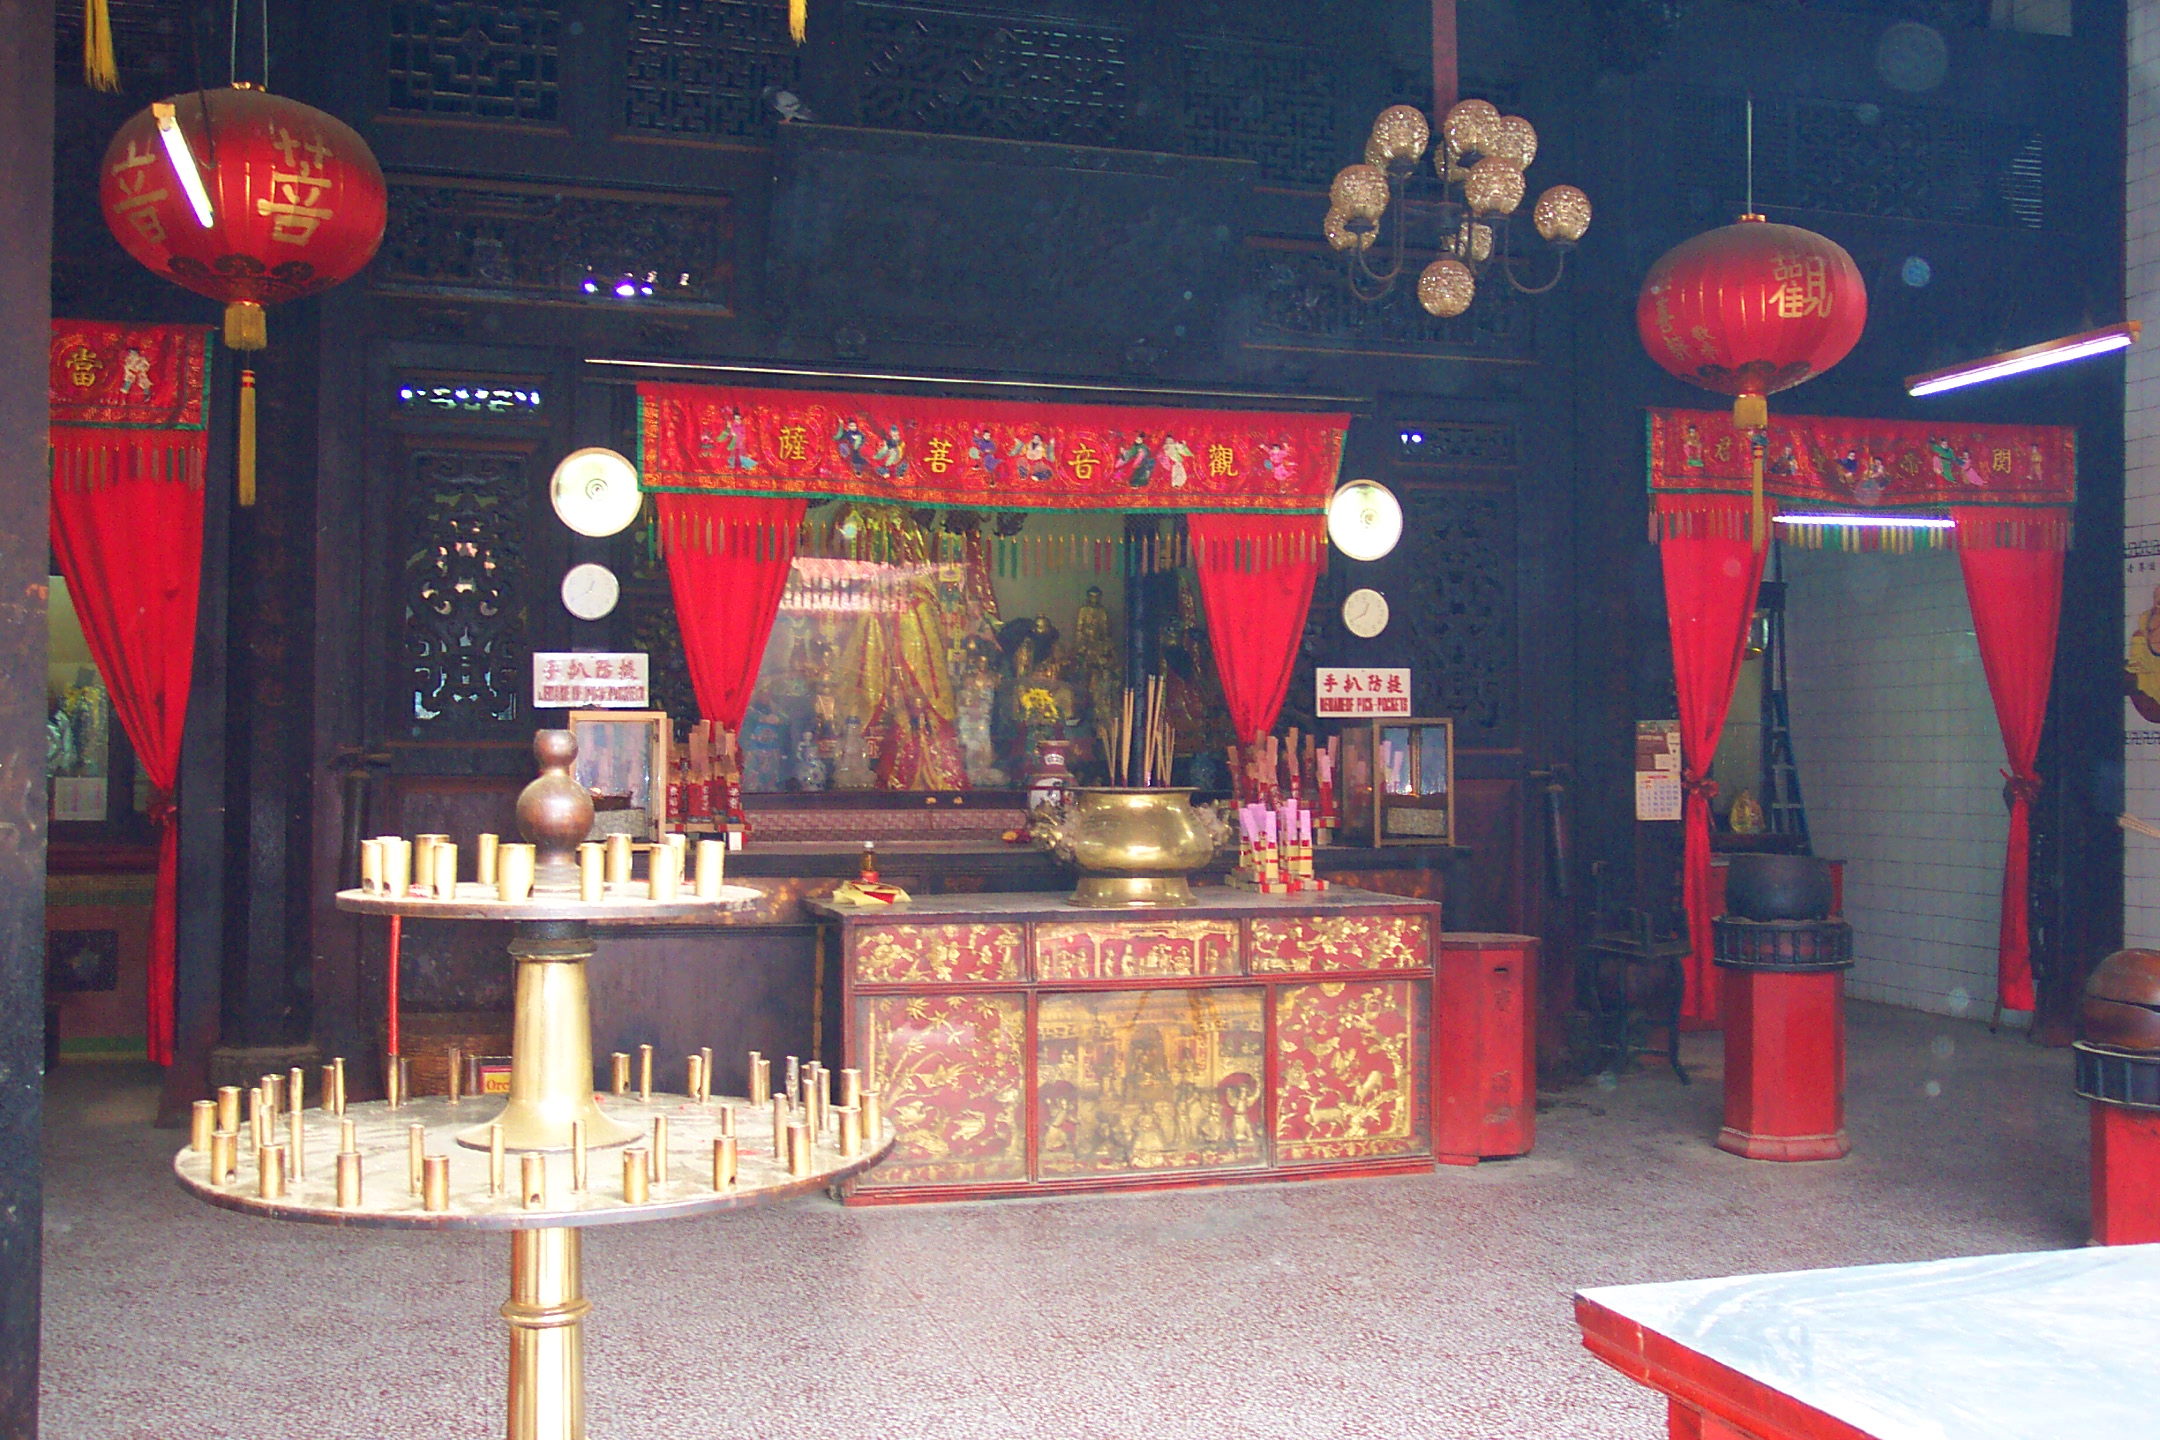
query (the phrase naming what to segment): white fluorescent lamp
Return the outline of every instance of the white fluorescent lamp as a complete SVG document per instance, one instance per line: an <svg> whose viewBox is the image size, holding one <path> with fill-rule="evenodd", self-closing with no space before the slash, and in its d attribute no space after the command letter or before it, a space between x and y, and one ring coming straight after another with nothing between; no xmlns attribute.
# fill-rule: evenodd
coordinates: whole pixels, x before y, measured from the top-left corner
<svg viewBox="0 0 2160 1440"><path fill-rule="evenodd" d="M1917 397L1995 380L2130 347L2140 338L2141 322L2132 320L1981 358L1948 368L1907 377L1905 384L1908 394Z"/></svg>
<svg viewBox="0 0 2160 1440"><path fill-rule="evenodd" d="M1948 530L1955 523L1947 517L1823 513L1778 515L1775 519L1777 524L1841 526L1856 528L1933 530Z"/></svg>
<svg viewBox="0 0 2160 1440"><path fill-rule="evenodd" d="M175 104L168 102L154 102L151 107L161 140L173 168L201 226L206 229L214 228L214 212L199 169L177 120Z"/></svg>

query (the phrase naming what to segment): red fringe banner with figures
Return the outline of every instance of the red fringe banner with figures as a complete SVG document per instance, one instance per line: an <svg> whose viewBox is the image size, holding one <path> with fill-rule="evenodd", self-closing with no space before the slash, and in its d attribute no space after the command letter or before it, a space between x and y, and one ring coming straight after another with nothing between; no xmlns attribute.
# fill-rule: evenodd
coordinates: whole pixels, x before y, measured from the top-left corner
<svg viewBox="0 0 2160 1440"><path fill-rule="evenodd" d="M1777 539L1807 548L1887 549L1944 548L2063 550L2068 547L2076 492L2076 434L2071 428L1773 414L1764 435L1764 489L1774 514L1895 513L1949 518L1947 530L1889 530L1826 524L1777 526ZM1750 440L1723 411L1653 409L1648 416L1648 485L1651 495L1651 538L1746 538L1753 458Z"/></svg>
<svg viewBox="0 0 2160 1440"><path fill-rule="evenodd" d="M200 486L205 462L209 375L209 332L205 327L54 320L50 330L49 397L54 478L59 485L77 488L128 478L179 480Z"/></svg>
<svg viewBox="0 0 2160 1440"><path fill-rule="evenodd" d="M1135 408L650 383L639 385L643 488L656 492L854 500L921 507L1311 515L1322 513L1337 476L1348 415Z"/></svg>

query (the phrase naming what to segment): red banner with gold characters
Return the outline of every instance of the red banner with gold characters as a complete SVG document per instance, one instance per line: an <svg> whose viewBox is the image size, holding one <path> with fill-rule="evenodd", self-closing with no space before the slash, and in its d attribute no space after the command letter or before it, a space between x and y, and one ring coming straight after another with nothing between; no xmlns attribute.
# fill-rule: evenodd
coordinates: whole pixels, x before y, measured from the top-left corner
<svg viewBox="0 0 2160 1440"><path fill-rule="evenodd" d="M640 385L642 485L654 492L838 498L924 507L1320 514L1335 486L1348 415L1089 406L649 383Z"/></svg>
<svg viewBox="0 0 2160 1440"><path fill-rule="evenodd" d="M1771 414L1764 438L1763 486L1774 513L1864 514L1887 511L1953 518L1959 543L1976 544L1984 528L1993 542L2017 548L2062 548L2076 499L2076 435L2067 427ZM1754 466L1749 437L1735 428L1727 412L1654 409L1648 412L1648 485L1653 500L1652 535L1721 532L1737 522L1743 526ZM1800 526L1779 525L1779 539L1808 541Z"/></svg>
<svg viewBox="0 0 2160 1440"><path fill-rule="evenodd" d="M129 324L55 319L50 330L49 401L55 482L82 486L134 475L202 483L204 465L210 372L209 329L199 326Z"/></svg>

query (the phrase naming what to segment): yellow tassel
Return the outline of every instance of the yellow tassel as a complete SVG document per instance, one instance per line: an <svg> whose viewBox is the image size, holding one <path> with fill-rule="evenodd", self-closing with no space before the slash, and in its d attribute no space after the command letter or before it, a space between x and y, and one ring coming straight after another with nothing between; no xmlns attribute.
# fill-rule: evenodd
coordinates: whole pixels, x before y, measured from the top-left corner
<svg viewBox="0 0 2160 1440"><path fill-rule="evenodd" d="M237 350L260 350L266 348L267 340L265 312L261 304L253 301L236 301L227 304L224 314L224 338L226 347Z"/></svg>
<svg viewBox="0 0 2160 1440"><path fill-rule="evenodd" d="M799 46L806 42L808 0L789 0L788 17L789 32L793 41Z"/></svg>
<svg viewBox="0 0 2160 1440"><path fill-rule="evenodd" d="M240 387L238 401L238 438L236 463L238 505L244 508L254 507L256 500L256 376L252 369L243 369L240 373Z"/></svg>
<svg viewBox="0 0 2160 1440"><path fill-rule="evenodd" d="M109 93L118 92L120 86L112 33L108 0L84 0L84 82L89 88Z"/></svg>

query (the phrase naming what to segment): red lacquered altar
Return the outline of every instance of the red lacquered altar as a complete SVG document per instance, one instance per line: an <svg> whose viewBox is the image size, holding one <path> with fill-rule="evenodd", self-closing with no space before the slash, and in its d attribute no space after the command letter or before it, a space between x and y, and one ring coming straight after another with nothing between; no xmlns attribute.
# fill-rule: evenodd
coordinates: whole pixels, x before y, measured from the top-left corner
<svg viewBox="0 0 2160 1440"><path fill-rule="evenodd" d="M1451 932L1440 935L1436 981L1433 1103L1435 1156L1441 1163L1463 1165L1528 1153L1534 1144L1536 1084L1535 1007L1538 940L1532 936L1475 932Z"/></svg>
<svg viewBox="0 0 2160 1440"><path fill-rule="evenodd" d="M1056 894L937 896L878 910L813 906L841 929L846 1062L882 1091L899 1140L889 1160L851 1189L851 1203L1145 1188L1315 1176L1430 1171L1434 1161L1430 1088L1439 905L1349 889L1280 897L1204 886L1191 907L1122 911L1078 909Z"/></svg>

